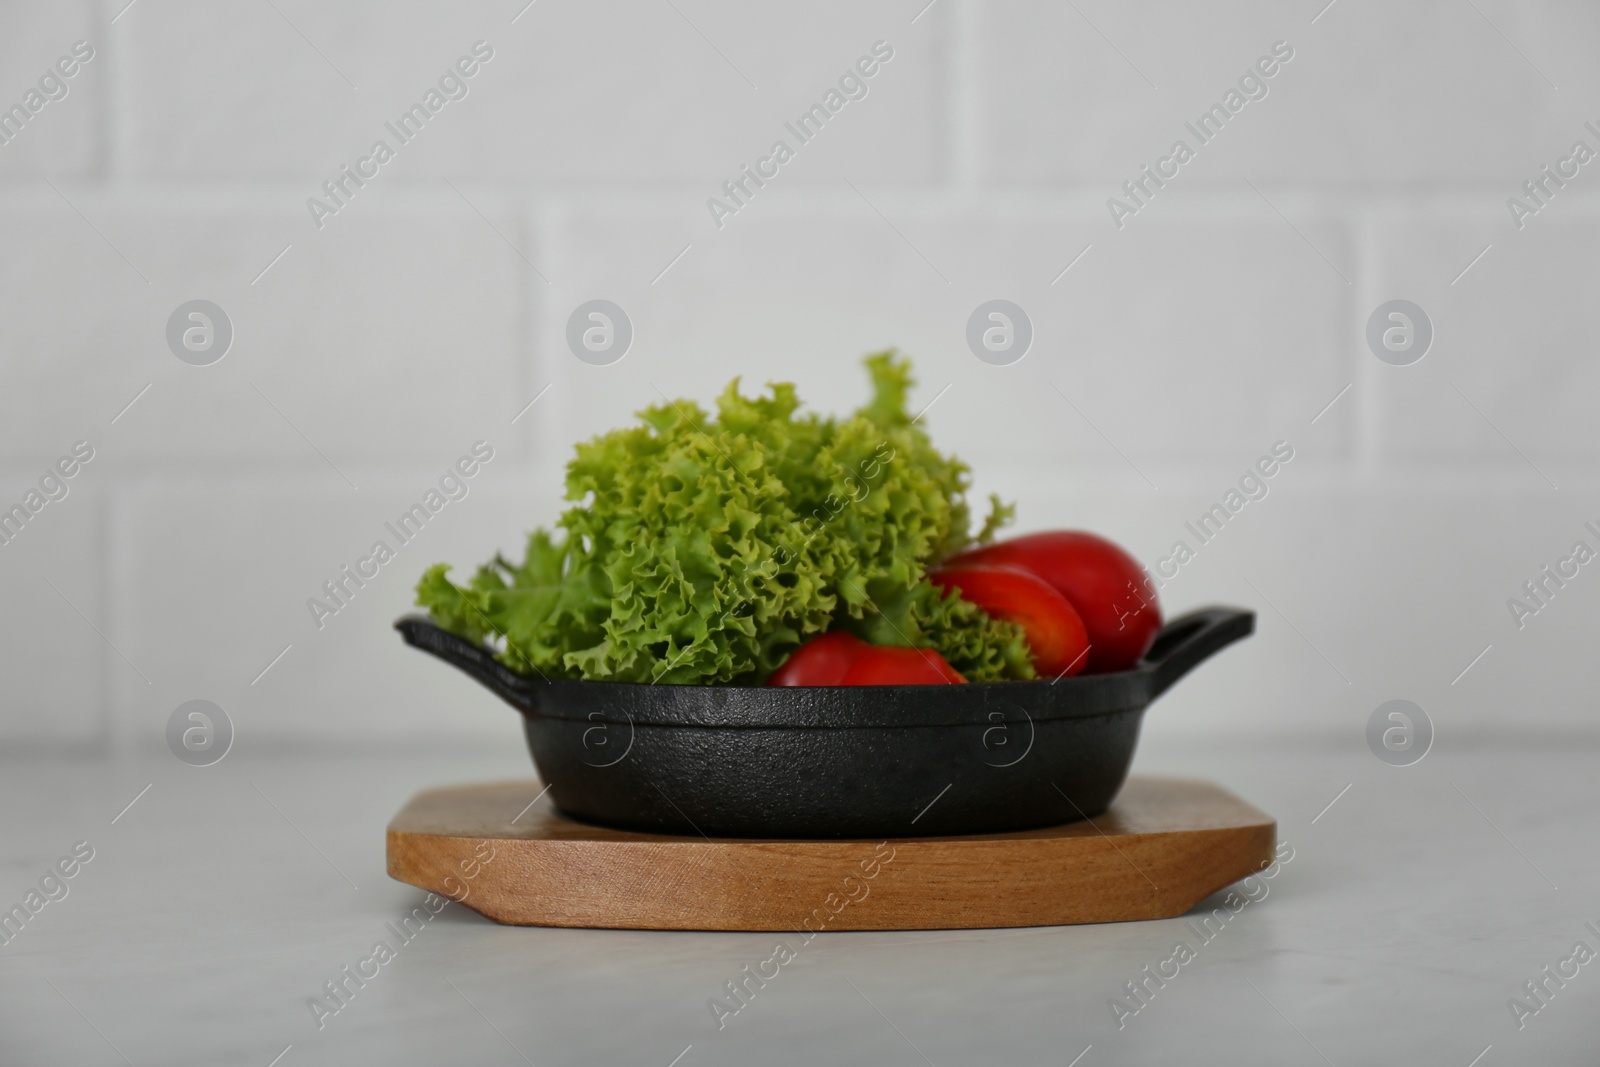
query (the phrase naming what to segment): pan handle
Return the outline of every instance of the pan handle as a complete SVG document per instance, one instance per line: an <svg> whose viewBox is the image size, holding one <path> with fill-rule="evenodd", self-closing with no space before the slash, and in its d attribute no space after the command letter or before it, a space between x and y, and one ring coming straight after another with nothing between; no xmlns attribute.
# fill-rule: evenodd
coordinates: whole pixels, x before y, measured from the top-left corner
<svg viewBox="0 0 1600 1067"><path fill-rule="evenodd" d="M1254 629L1255 613L1248 610L1218 606L1195 610L1166 623L1149 650L1140 661L1140 668L1154 673L1154 682L1150 696L1153 700L1201 663L1225 647L1251 634Z"/></svg>
<svg viewBox="0 0 1600 1067"><path fill-rule="evenodd" d="M396 621L395 626L406 642L460 669L515 706L521 707L527 698L528 690L538 681L518 674L495 659L493 650L438 627L423 615L408 615Z"/></svg>

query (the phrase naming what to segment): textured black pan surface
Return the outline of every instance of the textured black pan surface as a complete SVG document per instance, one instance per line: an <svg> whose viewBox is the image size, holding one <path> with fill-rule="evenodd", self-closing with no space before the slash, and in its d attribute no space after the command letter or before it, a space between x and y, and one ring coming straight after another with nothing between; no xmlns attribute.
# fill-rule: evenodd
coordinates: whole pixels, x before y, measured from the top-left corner
<svg viewBox="0 0 1600 1067"><path fill-rule="evenodd" d="M1035 828L1095 816L1107 808L1127 775L1144 710L1154 699L1209 656L1253 632L1253 612L1209 607L1169 621L1144 659L1131 671L1050 681L983 683L945 686L779 687L656 685L543 679L517 674L493 659L493 653L412 615L395 623L406 641L467 672L522 713L533 759L557 806L570 816L618 828L706 836L817 838L903 837L983 833Z"/></svg>

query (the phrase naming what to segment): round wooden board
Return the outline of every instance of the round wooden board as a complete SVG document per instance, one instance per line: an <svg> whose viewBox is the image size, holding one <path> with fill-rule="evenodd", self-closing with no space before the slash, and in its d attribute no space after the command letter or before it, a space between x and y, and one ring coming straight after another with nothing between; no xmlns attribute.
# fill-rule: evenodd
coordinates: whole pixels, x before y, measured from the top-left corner
<svg viewBox="0 0 1600 1067"><path fill-rule="evenodd" d="M1187 780L1133 777L1110 810L1093 820L1013 833L875 841L714 839L617 831L562 817L534 780L444 788L417 794L388 826L388 873L400 881L449 897L500 923L572 927L764 931L986 928L1124 921L1179 916L1210 894L1270 864L1275 844L1274 819L1212 784Z"/></svg>

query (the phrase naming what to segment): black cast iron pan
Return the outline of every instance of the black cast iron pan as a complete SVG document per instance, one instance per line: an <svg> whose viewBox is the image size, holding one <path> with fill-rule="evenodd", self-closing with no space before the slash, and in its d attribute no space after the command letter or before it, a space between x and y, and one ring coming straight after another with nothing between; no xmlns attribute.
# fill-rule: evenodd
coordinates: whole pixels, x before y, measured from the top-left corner
<svg viewBox="0 0 1600 1067"><path fill-rule="evenodd" d="M985 833L1028 829L1096 816L1107 808L1125 779L1145 707L1202 661L1253 631L1253 612L1213 606L1167 622L1141 663L1129 671L1045 681L870 687L772 687L665 685L541 679L517 674L495 660L492 652L411 615L395 623L406 641L465 671L522 712L532 757L557 806L571 817L618 828L688 835L801 838L874 838Z"/></svg>

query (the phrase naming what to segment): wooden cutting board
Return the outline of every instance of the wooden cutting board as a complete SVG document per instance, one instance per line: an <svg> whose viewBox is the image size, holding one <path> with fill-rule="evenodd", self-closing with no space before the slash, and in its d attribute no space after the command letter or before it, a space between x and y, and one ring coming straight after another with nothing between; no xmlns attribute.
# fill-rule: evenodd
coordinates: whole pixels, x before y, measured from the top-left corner
<svg viewBox="0 0 1600 1067"><path fill-rule="evenodd" d="M394 878L463 903L497 922L522 925L687 930L867 930L1018 927L1165 918L1183 914L1208 895L1270 864L1275 843L1274 819L1212 784L1191 780L1133 777L1108 811L1096 818L1043 829L988 835L891 839L886 841L714 839L616 831L561 816L534 780L452 787L418 793L388 826L388 872Z"/></svg>

